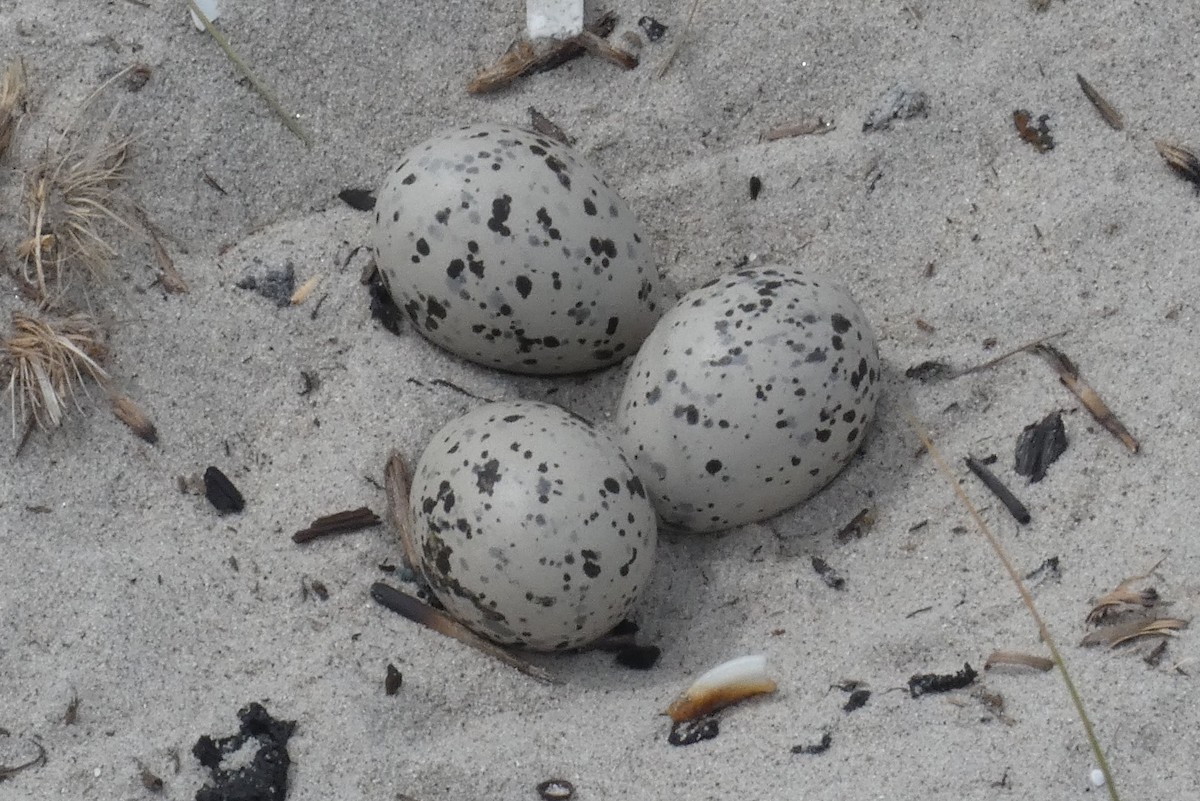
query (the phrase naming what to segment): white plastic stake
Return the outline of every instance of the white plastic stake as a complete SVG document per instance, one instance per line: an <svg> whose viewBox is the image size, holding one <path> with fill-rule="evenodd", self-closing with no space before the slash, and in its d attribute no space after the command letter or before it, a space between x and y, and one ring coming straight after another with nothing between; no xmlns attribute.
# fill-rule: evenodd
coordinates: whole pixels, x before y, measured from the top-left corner
<svg viewBox="0 0 1200 801"><path fill-rule="evenodd" d="M526 8L528 37L533 40L544 38L567 39L580 34L583 30L584 0L526 0Z"/></svg>
<svg viewBox="0 0 1200 801"><path fill-rule="evenodd" d="M218 0L195 0L196 4L207 18L211 22L216 20L220 13ZM197 15L189 7L189 13L194 24L198 31L204 31L205 27Z"/></svg>

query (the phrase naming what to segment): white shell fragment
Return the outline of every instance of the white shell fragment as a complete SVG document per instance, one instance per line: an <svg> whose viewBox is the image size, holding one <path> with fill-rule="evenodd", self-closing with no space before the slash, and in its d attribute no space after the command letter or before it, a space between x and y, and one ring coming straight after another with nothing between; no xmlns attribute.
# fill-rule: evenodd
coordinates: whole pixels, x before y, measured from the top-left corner
<svg viewBox="0 0 1200 801"><path fill-rule="evenodd" d="M696 532L720 530L769 517L810 497L833 479L860 447L874 414L879 387L880 365L875 339L867 320L844 289L794 270L765 268L741 271L688 293L662 318L633 361L620 399L616 421L621 445L649 492L662 522L672 528Z"/></svg>
<svg viewBox="0 0 1200 801"><path fill-rule="evenodd" d="M439 346L479 364L521 373L556 374L586 371L612 364L635 352L659 316L656 273L651 246L629 207L580 156L564 145L531 131L493 125L478 125L443 133L413 148L389 174L378 195L373 236L378 265L394 299L418 331Z"/></svg>
<svg viewBox="0 0 1200 801"><path fill-rule="evenodd" d="M549 404L521 401L486 404L449 423L432 439L414 472L410 498L414 521L412 538L420 568L434 593L452 616L479 634L501 644L548 650L575 649L607 633L628 614L648 581L654 561L657 539L655 516L645 492L613 441L581 418Z"/></svg>
<svg viewBox="0 0 1200 801"><path fill-rule="evenodd" d="M766 675L766 657L762 655L749 655L730 660L711 669L702 675L669 706L666 712L676 723L698 718L724 707L753 696L775 692L778 684Z"/></svg>

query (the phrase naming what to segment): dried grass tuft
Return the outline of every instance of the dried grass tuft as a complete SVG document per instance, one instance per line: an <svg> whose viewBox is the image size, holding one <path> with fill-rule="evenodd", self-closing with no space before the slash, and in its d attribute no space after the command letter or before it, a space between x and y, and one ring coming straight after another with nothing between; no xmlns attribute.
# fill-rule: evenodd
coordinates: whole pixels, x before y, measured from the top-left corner
<svg viewBox="0 0 1200 801"><path fill-rule="evenodd" d="M10 146L24 110L26 91L25 72L23 62L18 59L12 62L0 76L0 156L1 158Z"/></svg>
<svg viewBox="0 0 1200 801"><path fill-rule="evenodd" d="M113 137L105 127L92 143L83 143L78 135L65 135L60 149L49 149L27 177L26 196L29 238L19 246L19 252L25 255L23 277L28 284L36 287L43 306L54 306L77 273L94 279L107 276L112 259L117 255L116 249L105 237L105 228L114 223L125 228L131 228L123 214L118 189L123 180L131 143L130 137Z"/></svg>
<svg viewBox="0 0 1200 801"><path fill-rule="evenodd" d="M31 419L44 429L59 426L73 403L78 408L78 394L80 390L87 394L86 379L106 385L109 377L100 364L108 354L102 329L89 315L75 314L66 317L39 319L16 312L13 316L14 335L0 342L0 376L8 372L7 392L11 406L14 439L17 432L17 419Z"/></svg>

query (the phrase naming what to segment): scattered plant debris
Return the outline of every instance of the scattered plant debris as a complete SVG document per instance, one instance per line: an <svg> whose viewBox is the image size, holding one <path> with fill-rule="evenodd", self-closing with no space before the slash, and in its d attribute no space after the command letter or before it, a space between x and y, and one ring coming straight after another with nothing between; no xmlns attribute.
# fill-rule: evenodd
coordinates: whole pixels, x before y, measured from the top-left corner
<svg viewBox="0 0 1200 801"><path fill-rule="evenodd" d="M153 74L153 70L151 66L142 62L138 62L130 66L124 80L125 89L132 93L137 93L147 84Z"/></svg>
<svg viewBox="0 0 1200 801"><path fill-rule="evenodd" d="M568 146L573 146L575 139L571 137L560 127L531 105L528 109L530 117L530 123L533 130L547 137L560 142Z"/></svg>
<svg viewBox="0 0 1200 801"><path fill-rule="evenodd" d="M941 693L964 688L972 684L979 675L968 663L964 663L964 669L954 674L918 674L911 677L908 681L908 687L912 698L917 698L926 694Z"/></svg>
<svg viewBox="0 0 1200 801"><path fill-rule="evenodd" d="M1195 185L1196 192L1200 194L1200 158L1190 149L1161 140L1155 140L1155 146L1159 153L1169 166L1176 174Z"/></svg>
<svg viewBox="0 0 1200 801"><path fill-rule="evenodd" d="M863 132L889 130L895 120L902 120L928 116L928 97L925 92L913 86L902 84L896 84L888 89L869 113L862 127Z"/></svg>
<svg viewBox="0 0 1200 801"><path fill-rule="evenodd" d="M374 210L376 203L376 197L373 190L360 188L348 188L338 192L338 198L345 204L358 211L367 212Z"/></svg>
<svg viewBox="0 0 1200 801"><path fill-rule="evenodd" d="M1031 144L1040 154L1052 150L1055 146L1048 124L1049 115L1043 114L1038 118L1036 127L1033 123L1031 113L1024 109L1018 109L1013 112L1014 124L1021 139Z"/></svg>
<svg viewBox="0 0 1200 801"><path fill-rule="evenodd" d="M1133 453L1140 451L1140 443L1136 440L1095 391L1080 376L1079 370L1067 356L1055 348L1043 342L1033 346L1031 350L1040 355L1056 369L1063 384L1076 395L1096 420L1123 443Z"/></svg>
<svg viewBox="0 0 1200 801"><path fill-rule="evenodd" d="M1001 502L1018 523L1025 525L1031 521L1031 516L1028 510L996 476L980 461L969 455L965 460L967 466Z"/></svg>
<svg viewBox="0 0 1200 801"><path fill-rule="evenodd" d="M1056 411L1049 414L1039 422L1025 427L1016 444L1014 469L1017 474L1029 477L1030 483L1040 482L1045 476L1047 467L1055 461L1066 449L1068 444L1061 412Z"/></svg>
<svg viewBox="0 0 1200 801"><path fill-rule="evenodd" d="M717 737L719 733L719 721L714 715L697 719L674 721L668 737L668 743L674 746L686 746Z"/></svg>
<svg viewBox="0 0 1200 801"><path fill-rule="evenodd" d="M639 26L645 33L648 40L653 43L659 41L665 34L669 27L652 17L648 16L641 16L638 21Z"/></svg>
<svg viewBox="0 0 1200 801"><path fill-rule="evenodd" d="M876 512L875 507L865 507L859 512L844 526L836 533L835 538L840 542L846 542L852 539L861 539L865 534L868 528L875 522Z"/></svg>
<svg viewBox="0 0 1200 801"><path fill-rule="evenodd" d="M382 520L366 506L355 509L336 513L315 519L308 528L295 532L292 538L295 543L304 543L320 537L352 532L360 530L380 524Z"/></svg>
<svg viewBox="0 0 1200 801"><path fill-rule="evenodd" d="M815 555L811 557L811 562L814 569L827 586L835 590L843 590L845 587L845 579L821 557Z"/></svg>
<svg viewBox="0 0 1200 801"><path fill-rule="evenodd" d="M1122 116L1081 74L1076 73L1077 82L1087 98L1093 105L1107 124L1115 130L1120 131L1124 126Z"/></svg>
<svg viewBox="0 0 1200 801"><path fill-rule="evenodd" d="M764 131L760 137L766 142L806 135L820 135L828 133L836 129L836 125L832 120L828 122L819 117L814 121L806 121L781 125Z"/></svg>
<svg viewBox="0 0 1200 801"><path fill-rule="evenodd" d="M999 665L1018 666L1028 667L1042 672L1052 670L1055 664L1052 659L1021 652L996 650L987 659L984 666L985 671Z"/></svg>
<svg viewBox="0 0 1200 801"><path fill-rule="evenodd" d="M375 582L371 587L371 595L378 603L412 621L421 624L434 631L459 641L541 682L552 684L559 683L548 671L483 638L446 614L401 591L381 582Z"/></svg>
<svg viewBox="0 0 1200 801"><path fill-rule="evenodd" d="M693 0L688 16L684 24L682 32L676 38L675 43L668 55L658 70L655 74L656 79L662 79L666 74L681 48L686 40L691 28L693 20L700 4L700 0Z"/></svg>
<svg viewBox="0 0 1200 801"><path fill-rule="evenodd" d="M169 294L181 294L188 291L188 285L176 268L173 260L160 239L160 230L153 224L144 210L135 205L133 210L135 215L148 235L159 269L158 280L163 289Z"/></svg>
<svg viewBox="0 0 1200 801"><path fill-rule="evenodd" d="M203 477L206 497L213 506L222 514L231 513L238 513L243 511L245 504L244 497L223 472L214 466L209 466L206 470Z"/></svg>
<svg viewBox="0 0 1200 801"><path fill-rule="evenodd" d="M816 755L824 753L831 747L832 741L832 736L831 732L825 732L822 737L817 743L805 745L796 745L791 748L791 753L796 754L801 754Z"/></svg>
<svg viewBox="0 0 1200 801"><path fill-rule="evenodd" d="M385 683L384 681L385 693L388 697L396 695L402 686L403 678L402 673L397 669L395 665L389 662L386 668Z"/></svg>
<svg viewBox="0 0 1200 801"><path fill-rule="evenodd" d="M147 415L131 398L113 393L110 397L114 415L144 441L150 444L155 444L159 441L156 427Z"/></svg>
<svg viewBox="0 0 1200 801"><path fill-rule="evenodd" d="M554 69L590 51L627 69L637 67L637 57L604 41L616 27L616 14L607 11L594 22L586 24L579 35L563 40L549 40L537 46L525 39L518 40L492 65L480 71L467 85L468 94L481 94L497 91L506 87L518 78Z"/></svg>
<svg viewBox="0 0 1200 801"><path fill-rule="evenodd" d="M212 773L212 784L201 788L195 796L197 801L284 801L287 795L290 760L286 744L296 728L295 721L278 720L273 718L260 703L253 702L237 712L240 723L239 732L228 737L214 739L207 735L200 736L192 750L193 756ZM252 743L258 747L248 763L235 767L223 767L226 758L239 753L246 745Z"/></svg>
<svg viewBox="0 0 1200 801"><path fill-rule="evenodd" d="M572 783L564 779L557 778L553 778L545 781L541 782L536 786L536 790L544 801L569 801L574 795L575 789Z"/></svg>

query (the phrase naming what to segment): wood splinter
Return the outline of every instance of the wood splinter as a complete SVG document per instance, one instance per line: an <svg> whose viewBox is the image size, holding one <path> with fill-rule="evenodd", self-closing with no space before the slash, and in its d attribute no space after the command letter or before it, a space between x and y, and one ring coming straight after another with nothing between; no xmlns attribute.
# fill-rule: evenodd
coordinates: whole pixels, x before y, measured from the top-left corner
<svg viewBox="0 0 1200 801"><path fill-rule="evenodd" d="M561 683L550 672L491 642L476 634L462 624L445 614L429 606L418 599L382 582L375 582L371 587L371 595L378 603L412 621L420 624L438 633L452 638L477 650L543 683L552 684Z"/></svg>
<svg viewBox="0 0 1200 801"><path fill-rule="evenodd" d="M352 532L380 524L382 520L367 507L361 507L356 509L340 512L318 518L312 522L308 528L300 530L294 533L292 538L295 543L304 543L322 537Z"/></svg>
<svg viewBox="0 0 1200 801"><path fill-rule="evenodd" d="M1028 510L999 479L980 461L969 455L965 460L967 466L1002 503L1019 524L1026 525L1031 521L1031 516Z"/></svg>

